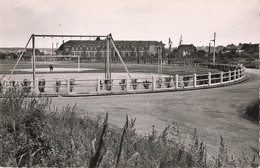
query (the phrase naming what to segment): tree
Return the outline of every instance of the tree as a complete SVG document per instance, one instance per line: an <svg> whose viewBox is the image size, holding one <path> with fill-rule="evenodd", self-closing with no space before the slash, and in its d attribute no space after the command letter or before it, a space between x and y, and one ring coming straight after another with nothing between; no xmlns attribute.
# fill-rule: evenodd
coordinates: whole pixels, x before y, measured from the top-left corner
<svg viewBox="0 0 260 168"><path fill-rule="evenodd" d="M1 52L0 53L0 59L3 59L1 60L5 59L6 55L5 57L5 53Z"/></svg>
<svg viewBox="0 0 260 168"><path fill-rule="evenodd" d="M202 57L203 57L207 54L205 50L198 50L197 52L197 56Z"/></svg>

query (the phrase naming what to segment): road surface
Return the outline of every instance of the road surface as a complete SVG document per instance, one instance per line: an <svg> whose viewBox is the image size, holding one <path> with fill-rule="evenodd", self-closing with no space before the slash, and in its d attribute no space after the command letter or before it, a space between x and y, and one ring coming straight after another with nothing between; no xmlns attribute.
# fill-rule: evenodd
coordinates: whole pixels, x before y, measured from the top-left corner
<svg viewBox="0 0 260 168"><path fill-rule="evenodd" d="M216 155L218 151L220 135L222 135L228 147L230 154L237 156L242 156L242 151L251 156L256 155L259 147L258 139L259 137L258 124L242 117L242 114L239 112L240 106L245 105L259 98L259 92L260 70L247 69L247 72L251 75L250 79L242 83L225 87L188 91L141 94L122 95L110 96L78 97L77 98L63 97L53 98L53 103L59 108L68 104L72 105L77 104L77 113L80 115L87 115L94 117L98 115L103 116L108 112L111 124L121 127L123 127L126 114L131 118L136 118L136 129L138 133L146 135L151 132L153 124L156 130L161 131L167 126L174 122L179 124L182 137L188 143L190 134L196 127L200 138L206 144L209 155Z"/></svg>

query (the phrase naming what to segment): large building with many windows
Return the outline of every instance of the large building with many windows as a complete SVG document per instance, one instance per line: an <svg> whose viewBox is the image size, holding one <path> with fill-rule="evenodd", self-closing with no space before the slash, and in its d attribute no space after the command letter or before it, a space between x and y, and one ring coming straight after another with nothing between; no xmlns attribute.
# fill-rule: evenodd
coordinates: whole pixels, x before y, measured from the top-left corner
<svg viewBox="0 0 260 168"><path fill-rule="evenodd" d="M57 55L75 55L79 56L83 58L104 58L106 55L106 41L104 40L69 40L61 45L56 52ZM114 41L115 44L120 54L123 58L129 58L148 57L152 55L156 56L159 52L163 53L164 47L166 45L161 42L155 41ZM112 46L111 51L110 51L112 55L110 56L114 57L117 55L115 50Z"/></svg>

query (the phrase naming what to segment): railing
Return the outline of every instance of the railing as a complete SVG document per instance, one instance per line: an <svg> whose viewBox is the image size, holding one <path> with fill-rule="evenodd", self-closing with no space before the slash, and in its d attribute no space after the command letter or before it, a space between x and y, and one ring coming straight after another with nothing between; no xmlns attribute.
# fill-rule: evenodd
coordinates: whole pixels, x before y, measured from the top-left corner
<svg viewBox="0 0 260 168"><path fill-rule="evenodd" d="M54 96L57 95L61 95L65 96L72 95L94 95L113 94L132 93L155 92L196 88L219 86L226 84L230 84L243 79L245 76L245 68L241 65L228 65L220 64L216 65L208 64L191 64L194 66L205 66L211 68L217 68L223 70L219 72L213 73L209 72L205 74L197 74L180 76L177 74L173 76L162 76L140 77L131 79L127 77L126 78L102 79L99 78L95 79L84 80L64 79L48 80L40 79L35 80L35 87L32 86L32 82L27 80L19 81L10 81L2 80L0 83L0 92L4 92L7 88L18 87L22 89L29 94L32 93L38 95L42 94Z"/></svg>

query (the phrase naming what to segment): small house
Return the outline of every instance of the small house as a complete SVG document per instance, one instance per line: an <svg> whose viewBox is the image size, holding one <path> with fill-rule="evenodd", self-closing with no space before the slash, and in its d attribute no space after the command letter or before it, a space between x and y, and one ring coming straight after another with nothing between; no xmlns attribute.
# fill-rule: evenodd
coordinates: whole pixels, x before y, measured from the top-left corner
<svg viewBox="0 0 260 168"><path fill-rule="evenodd" d="M182 44L184 45L179 45L178 49L178 53L179 55L185 57L183 56L191 55L191 54L196 52L196 47L192 44L187 44L189 45L185 44Z"/></svg>

